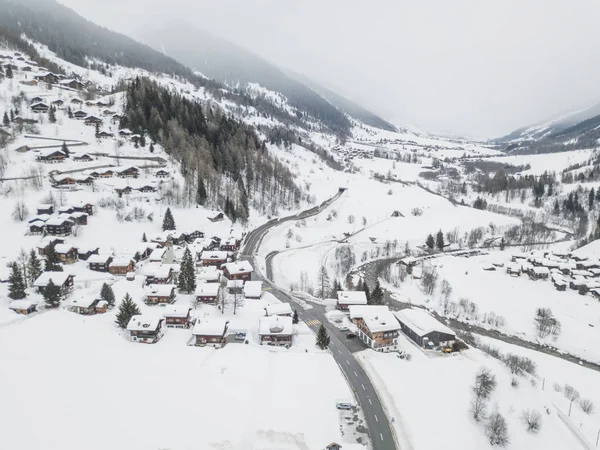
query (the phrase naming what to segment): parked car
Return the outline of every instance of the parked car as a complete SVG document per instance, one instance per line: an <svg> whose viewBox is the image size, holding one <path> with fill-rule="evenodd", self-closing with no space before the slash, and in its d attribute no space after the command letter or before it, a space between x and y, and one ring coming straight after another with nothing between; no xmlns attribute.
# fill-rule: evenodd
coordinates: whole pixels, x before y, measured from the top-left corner
<svg viewBox="0 0 600 450"><path fill-rule="evenodd" d="M246 338L246 332L239 332L235 334L235 340L245 340Z"/></svg>
<svg viewBox="0 0 600 450"><path fill-rule="evenodd" d="M356 337L356 334L351 332L349 333L347 333L346 336L347 339L351 339Z"/></svg>
<svg viewBox="0 0 600 450"><path fill-rule="evenodd" d="M340 331L349 331L349 328L346 326L343 326L339 327Z"/></svg>
<svg viewBox="0 0 600 450"><path fill-rule="evenodd" d="M352 404L348 403L342 402L336 404L337 409L345 410L349 410L352 409Z"/></svg>

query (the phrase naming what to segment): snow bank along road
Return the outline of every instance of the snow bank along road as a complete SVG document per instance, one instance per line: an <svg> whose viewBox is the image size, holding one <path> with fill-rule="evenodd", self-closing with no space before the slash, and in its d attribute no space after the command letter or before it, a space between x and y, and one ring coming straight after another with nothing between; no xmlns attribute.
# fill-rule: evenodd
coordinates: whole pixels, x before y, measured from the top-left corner
<svg viewBox="0 0 600 450"><path fill-rule="evenodd" d="M325 316L325 308L316 306L309 311L304 309L296 300L269 280L261 275L259 271L255 271L254 276L272 287L271 293L281 301L291 303L298 311L299 319L305 322L316 332L322 322L328 330L331 340L329 349L348 381L355 394L357 400L364 413L372 443L373 450L393 450L397 449L388 420L376 391L366 373L352 355L354 351L363 349L356 339L346 341L345 336L328 322ZM280 219L273 219L247 235L243 253L245 257L253 262L254 267L259 267L254 258L262 239L271 228L287 221L301 220L315 215L332 203L342 195L344 191L340 191L334 196L320 205L293 216Z"/></svg>

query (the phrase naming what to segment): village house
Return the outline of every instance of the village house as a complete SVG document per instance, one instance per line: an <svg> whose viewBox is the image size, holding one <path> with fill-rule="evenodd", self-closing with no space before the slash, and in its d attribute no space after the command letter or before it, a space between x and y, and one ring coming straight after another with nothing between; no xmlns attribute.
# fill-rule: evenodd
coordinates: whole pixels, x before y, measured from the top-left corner
<svg viewBox="0 0 600 450"><path fill-rule="evenodd" d="M73 185L77 184L77 180L73 177L68 175L63 175L65 176L55 176L54 180L55 182L54 184L57 186L62 186Z"/></svg>
<svg viewBox="0 0 600 450"><path fill-rule="evenodd" d="M96 124L101 125L103 124L103 122L101 118L91 115L84 118L84 124L90 126L95 126Z"/></svg>
<svg viewBox="0 0 600 450"><path fill-rule="evenodd" d="M185 232L186 243L193 243L196 239L200 239L204 237L204 232L198 229L195 229Z"/></svg>
<svg viewBox="0 0 600 450"><path fill-rule="evenodd" d="M109 110L110 109L106 109L102 111L102 115L105 116L110 116L112 117L116 114L115 111Z"/></svg>
<svg viewBox="0 0 600 450"><path fill-rule="evenodd" d="M119 124L122 118L122 116L118 114L114 114L111 118L111 123L115 124Z"/></svg>
<svg viewBox="0 0 600 450"><path fill-rule="evenodd" d="M72 98L70 101L71 104L79 105L83 104L83 101L81 99L77 98Z"/></svg>
<svg viewBox="0 0 600 450"><path fill-rule="evenodd" d="M130 186L127 186L123 188L118 188L114 190L120 195L127 195L131 194L133 190Z"/></svg>
<svg viewBox="0 0 600 450"><path fill-rule="evenodd" d="M36 75L34 77L36 80L45 82L49 84L54 84L58 83L59 79L60 78L56 75L50 72L48 72L48 73Z"/></svg>
<svg viewBox="0 0 600 450"><path fill-rule="evenodd" d="M96 171L91 173L90 175L94 176L97 178L112 178L115 172L111 169L105 169L107 170Z"/></svg>
<svg viewBox="0 0 600 450"><path fill-rule="evenodd" d="M422 348L444 347L452 347L456 339L455 333L449 328L441 323L426 311L422 309L412 308L408 308L403 310L395 312L394 314L400 323L401 331Z"/></svg>
<svg viewBox="0 0 600 450"><path fill-rule="evenodd" d="M46 104L42 102L38 102L31 105L30 108L32 112L43 113L44 113L48 112L50 107Z"/></svg>
<svg viewBox="0 0 600 450"><path fill-rule="evenodd" d="M243 293L244 280L227 280L226 286L227 290L228 293L238 295L242 295Z"/></svg>
<svg viewBox="0 0 600 450"><path fill-rule="evenodd" d="M37 303L31 300L25 299L21 299L19 300L14 300L10 303L8 307L17 314L28 315L36 311L37 309Z"/></svg>
<svg viewBox="0 0 600 450"><path fill-rule="evenodd" d="M188 328L190 325L190 321L191 317L190 313L192 309L188 306L182 305L167 305L163 314L163 317L165 321L165 325L168 327L179 328Z"/></svg>
<svg viewBox="0 0 600 450"><path fill-rule="evenodd" d="M149 305L164 304L170 304L175 302L176 298L176 286L172 284L151 284L146 287L145 292L145 303Z"/></svg>
<svg viewBox="0 0 600 450"><path fill-rule="evenodd" d="M109 265L109 272L113 275L125 275L129 272L133 271L135 266L133 260L129 257L116 257Z"/></svg>
<svg viewBox="0 0 600 450"><path fill-rule="evenodd" d="M338 298L337 303L337 308L343 311L347 311L351 305L367 305L367 300L366 295L364 291L338 291L337 294Z"/></svg>
<svg viewBox="0 0 600 450"><path fill-rule="evenodd" d="M244 285L244 297L247 299L260 299L262 295L262 281L246 281Z"/></svg>
<svg viewBox="0 0 600 450"><path fill-rule="evenodd" d="M158 263L154 263L150 264L146 263L143 267L144 274L146 275L146 284L170 284L174 281L173 268L169 265L165 265Z"/></svg>
<svg viewBox="0 0 600 450"><path fill-rule="evenodd" d="M548 279L548 278L550 274L550 271L548 267L540 266L535 266L531 269L529 273L529 277L534 280L538 280L543 279L541 280Z"/></svg>
<svg viewBox="0 0 600 450"><path fill-rule="evenodd" d="M37 245L36 247L39 255L45 256L50 246L64 243L64 239L59 238L52 236L45 236Z"/></svg>
<svg viewBox="0 0 600 450"><path fill-rule="evenodd" d="M520 264L518 264L514 263L507 266L506 272L510 275L516 277L520 276L521 272L521 268Z"/></svg>
<svg viewBox="0 0 600 450"><path fill-rule="evenodd" d="M164 255L165 255L166 249L162 247L156 247L150 254L148 258L149 262L162 262Z"/></svg>
<svg viewBox="0 0 600 450"><path fill-rule="evenodd" d="M556 274L552 274L551 278L554 286L558 291L565 291L568 285L567 281L565 280L563 276Z"/></svg>
<svg viewBox="0 0 600 450"><path fill-rule="evenodd" d="M61 288L61 294L63 297L69 294L73 288L73 278L75 277L67 272L44 272L35 280L33 285L37 288L39 293L43 294L45 289L48 284L51 279L53 283Z"/></svg>
<svg viewBox="0 0 600 450"><path fill-rule="evenodd" d="M78 162L89 162L93 161L93 157L86 153L83 154L74 156L72 157L73 161Z"/></svg>
<svg viewBox="0 0 600 450"><path fill-rule="evenodd" d="M95 307L96 314L103 314L107 312L108 310L108 302L104 300L99 300Z"/></svg>
<svg viewBox="0 0 600 450"><path fill-rule="evenodd" d="M90 270L100 272L108 272L110 265L114 258L110 255L93 255L88 258L87 262Z"/></svg>
<svg viewBox="0 0 600 450"><path fill-rule="evenodd" d="M51 103L54 107L60 108L64 105L64 101L60 99L57 100L53 101Z"/></svg>
<svg viewBox="0 0 600 450"><path fill-rule="evenodd" d="M235 280L250 281L252 276L253 268L249 261L242 260L239 261L228 263L222 265L223 273L226 278L230 280Z"/></svg>
<svg viewBox="0 0 600 450"><path fill-rule="evenodd" d="M266 316L271 316L275 315L277 316L292 317L293 313L292 309L289 303L278 303L274 304L266 305L265 310Z"/></svg>
<svg viewBox="0 0 600 450"><path fill-rule="evenodd" d="M39 103L41 103L45 100L42 97L38 96L34 96L34 97L30 99L30 104L33 105Z"/></svg>
<svg viewBox="0 0 600 450"><path fill-rule="evenodd" d="M219 282L221 275L220 271L218 270L216 266L202 266L198 272L197 277L198 281L209 282Z"/></svg>
<svg viewBox="0 0 600 450"><path fill-rule="evenodd" d="M55 149L47 149L49 150L42 151L38 154L36 159L44 163L59 163L64 161L68 157L63 151Z"/></svg>
<svg viewBox="0 0 600 450"><path fill-rule="evenodd" d="M203 251L200 256L200 260L203 266L213 266L220 267L227 262L228 254L227 252L219 251Z"/></svg>
<svg viewBox="0 0 600 450"><path fill-rule="evenodd" d="M140 173L140 169L134 166L130 166L118 171L117 176L121 178L138 178Z"/></svg>
<svg viewBox="0 0 600 450"><path fill-rule="evenodd" d="M156 177L159 178L167 178L169 177L169 173L168 171L163 169L159 169L155 174Z"/></svg>
<svg viewBox="0 0 600 450"><path fill-rule="evenodd" d="M224 220L224 215L223 213L219 213L212 217L207 218L212 222L216 222Z"/></svg>
<svg viewBox="0 0 600 450"><path fill-rule="evenodd" d="M259 322L259 336L261 345L282 346L290 347L292 343L293 332L292 317L282 317L274 315L261 318Z"/></svg>
<svg viewBox="0 0 600 450"><path fill-rule="evenodd" d="M163 337L162 326L164 319L152 316L134 315L130 320L126 328L130 335L130 339L135 342L146 343L150 343L152 344L158 342Z"/></svg>
<svg viewBox="0 0 600 450"><path fill-rule="evenodd" d="M350 318L358 329L358 337L368 346L379 352L386 352L398 350L398 339L400 326L394 315L387 306L353 305L349 306Z"/></svg>
<svg viewBox="0 0 600 450"><path fill-rule="evenodd" d="M99 251L98 247L77 246L78 260L87 261L93 255L97 255Z"/></svg>
<svg viewBox="0 0 600 450"><path fill-rule="evenodd" d="M83 83L77 80L73 79L64 79L59 82L59 85L70 88L76 90L81 90L85 87Z"/></svg>
<svg viewBox="0 0 600 450"><path fill-rule="evenodd" d="M70 245L66 244L58 244L55 246L55 250L60 260L64 264L72 264L78 261L78 254L77 249Z"/></svg>
<svg viewBox="0 0 600 450"><path fill-rule="evenodd" d="M85 315L91 315L96 314L96 306L100 300L89 297L80 297L71 299L68 303L69 310L78 314Z"/></svg>
<svg viewBox="0 0 600 450"><path fill-rule="evenodd" d="M226 343L226 335L229 322L221 318L211 318L197 321L192 331L192 334L194 338L194 345L199 346L212 346L218 348L222 348Z"/></svg>
<svg viewBox="0 0 600 450"><path fill-rule="evenodd" d="M29 233L33 235L37 235L42 234L44 233L45 223L45 222L39 219L35 219L29 222Z"/></svg>
<svg viewBox="0 0 600 450"><path fill-rule="evenodd" d="M74 112L73 111L73 116L75 119L82 120L88 117L88 113L82 110L78 110Z"/></svg>
<svg viewBox="0 0 600 450"><path fill-rule="evenodd" d="M133 133L128 129L120 129L118 133L121 136L129 136Z"/></svg>
<svg viewBox="0 0 600 450"><path fill-rule="evenodd" d="M229 252L237 251L240 247L241 243L241 239L234 237L228 237L225 241L221 241L220 246L220 250L223 251L231 251Z"/></svg>
<svg viewBox="0 0 600 450"><path fill-rule="evenodd" d="M97 139L98 138L111 138L115 135L107 131L103 130L96 134Z"/></svg>
<svg viewBox="0 0 600 450"><path fill-rule="evenodd" d="M199 283L197 286L194 294L197 302L212 304L216 303L217 301L220 289L220 283L212 283Z"/></svg>
<svg viewBox="0 0 600 450"><path fill-rule="evenodd" d="M140 187L138 190L143 193L152 193L156 192L156 188L154 186L148 185L147 185Z"/></svg>
<svg viewBox="0 0 600 450"><path fill-rule="evenodd" d="M89 186L93 185L93 184L95 180L92 176L88 175L81 175L77 177L76 176L76 180L77 184L81 185L85 185Z"/></svg>
<svg viewBox="0 0 600 450"><path fill-rule="evenodd" d="M71 234L74 225L73 221L68 219L57 217L53 217L48 220L45 225L45 229L47 234L53 236L67 236Z"/></svg>
<svg viewBox="0 0 600 450"><path fill-rule="evenodd" d="M73 208L70 206L60 206L57 211L60 214L58 215L66 214L70 214L74 212Z"/></svg>
<svg viewBox="0 0 600 450"><path fill-rule="evenodd" d="M75 224L84 226L88 224L88 214L84 212L74 212L70 214L70 219L74 221Z"/></svg>

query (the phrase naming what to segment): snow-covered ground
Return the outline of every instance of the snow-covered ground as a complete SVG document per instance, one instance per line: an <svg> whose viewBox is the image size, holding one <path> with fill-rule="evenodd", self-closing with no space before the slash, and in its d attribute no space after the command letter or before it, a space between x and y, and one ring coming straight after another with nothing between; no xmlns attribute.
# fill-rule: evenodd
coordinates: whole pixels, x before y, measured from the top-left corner
<svg viewBox="0 0 600 450"><path fill-rule="evenodd" d="M509 164L516 166L523 166L529 164L531 168L522 172L523 175L540 175L544 172L560 172L570 165L587 161L594 150L589 149L587 150L576 150L565 152L543 154L517 155L498 157L492 157L485 160Z"/></svg>

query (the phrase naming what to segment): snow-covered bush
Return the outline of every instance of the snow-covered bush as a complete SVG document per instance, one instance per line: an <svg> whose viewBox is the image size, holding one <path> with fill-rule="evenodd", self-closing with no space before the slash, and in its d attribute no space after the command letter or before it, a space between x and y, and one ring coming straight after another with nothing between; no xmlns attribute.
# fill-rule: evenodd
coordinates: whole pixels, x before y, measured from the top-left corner
<svg viewBox="0 0 600 450"><path fill-rule="evenodd" d="M526 426L528 432L533 433L537 433L541 428L542 416L538 411L534 410L527 409L522 411L521 419Z"/></svg>

